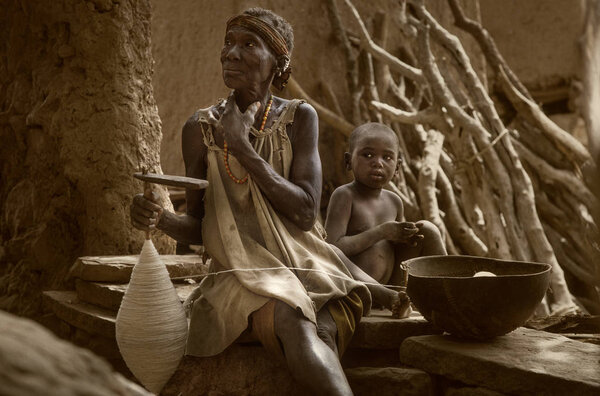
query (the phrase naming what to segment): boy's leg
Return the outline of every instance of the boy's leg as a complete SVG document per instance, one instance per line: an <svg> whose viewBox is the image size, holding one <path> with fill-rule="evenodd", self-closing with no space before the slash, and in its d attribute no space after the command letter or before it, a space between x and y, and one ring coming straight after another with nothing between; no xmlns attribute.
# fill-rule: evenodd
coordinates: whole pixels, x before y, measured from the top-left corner
<svg viewBox="0 0 600 396"><path fill-rule="evenodd" d="M352 391L346 378L337 355L319 336L317 332L317 327L300 313L281 301L277 301L275 306L274 319L275 334L281 341L288 366L294 378L302 385L318 394L337 395L352 395Z"/></svg>
<svg viewBox="0 0 600 396"><path fill-rule="evenodd" d="M397 244L395 251L395 265L389 283L395 285L405 286L406 278L407 274L402 270L400 266L402 262L412 258L423 256L442 255L446 255L447 253L443 239L438 227L428 220L418 221L417 224L423 237L422 239L416 240L416 243L413 247L410 243Z"/></svg>

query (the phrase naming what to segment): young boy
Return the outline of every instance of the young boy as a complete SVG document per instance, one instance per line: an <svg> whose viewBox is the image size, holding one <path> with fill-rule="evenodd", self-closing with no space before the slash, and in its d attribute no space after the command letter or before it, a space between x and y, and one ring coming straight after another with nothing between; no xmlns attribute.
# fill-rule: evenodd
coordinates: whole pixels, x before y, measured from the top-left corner
<svg viewBox="0 0 600 396"><path fill-rule="evenodd" d="M344 156L347 168L353 171L355 181L339 187L333 192L329 204L325 226L328 242L336 246L363 270L380 283L404 286L404 272L399 268L402 261L422 255L447 255L441 235L437 227L432 222L422 221L416 223L404 221L403 205L399 196L383 188L399 169L400 162L398 158L399 144L396 134L388 126L378 123L367 123L356 128L351 134L349 141L349 150Z"/></svg>

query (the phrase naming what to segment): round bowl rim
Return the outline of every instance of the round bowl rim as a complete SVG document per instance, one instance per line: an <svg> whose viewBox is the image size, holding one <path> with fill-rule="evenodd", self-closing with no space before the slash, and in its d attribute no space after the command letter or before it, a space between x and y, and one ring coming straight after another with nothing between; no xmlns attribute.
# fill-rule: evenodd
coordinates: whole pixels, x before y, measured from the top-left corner
<svg viewBox="0 0 600 396"><path fill-rule="evenodd" d="M551 271L553 265L545 263L518 260L502 259L468 255L433 255L431 256L422 256L409 259L402 262L402 265L407 267L408 276L419 278L429 278L433 279L438 278L465 279L472 279L474 276L457 276L425 275L415 275L410 272L410 263L416 261L434 258L432 259L439 258L443 260L447 258L455 258L459 257L483 259L498 262L503 262L520 263L537 265L546 268L539 271L526 274L519 274L497 275L493 278L523 277L526 277L534 275L539 275ZM484 277L479 278L480 279L484 279Z"/></svg>

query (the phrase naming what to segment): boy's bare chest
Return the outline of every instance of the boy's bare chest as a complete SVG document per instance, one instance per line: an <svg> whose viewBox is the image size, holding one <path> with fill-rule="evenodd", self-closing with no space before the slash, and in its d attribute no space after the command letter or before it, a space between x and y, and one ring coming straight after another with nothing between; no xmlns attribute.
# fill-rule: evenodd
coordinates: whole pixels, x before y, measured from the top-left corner
<svg viewBox="0 0 600 396"><path fill-rule="evenodd" d="M381 199L376 200L366 200L354 201L352 207L352 211L348 225L347 233L352 235L353 234L359 233L378 225L390 221L395 221L397 217L397 207L387 200Z"/></svg>

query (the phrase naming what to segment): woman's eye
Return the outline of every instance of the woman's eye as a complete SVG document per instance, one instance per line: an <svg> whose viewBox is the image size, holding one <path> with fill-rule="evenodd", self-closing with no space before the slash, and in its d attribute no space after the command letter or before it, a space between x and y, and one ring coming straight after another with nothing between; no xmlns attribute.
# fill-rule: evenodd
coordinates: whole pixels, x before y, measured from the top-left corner
<svg viewBox="0 0 600 396"><path fill-rule="evenodd" d="M387 155L383 157L385 158L384 159L387 161L392 160L392 157L388 155Z"/></svg>
<svg viewBox="0 0 600 396"><path fill-rule="evenodd" d="M255 43L253 42L247 42L246 45L248 47L255 47Z"/></svg>

